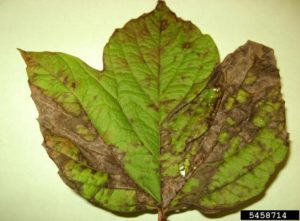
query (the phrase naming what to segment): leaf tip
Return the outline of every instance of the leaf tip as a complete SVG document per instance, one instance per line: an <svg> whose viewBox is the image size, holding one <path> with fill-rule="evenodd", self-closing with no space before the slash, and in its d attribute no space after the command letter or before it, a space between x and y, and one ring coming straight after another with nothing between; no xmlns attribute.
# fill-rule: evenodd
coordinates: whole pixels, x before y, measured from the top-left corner
<svg viewBox="0 0 300 221"><path fill-rule="evenodd" d="M165 7L166 5L166 4L165 0L158 0L157 3L156 9L157 8Z"/></svg>
<svg viewBox="0 0 300 221"><path fill-rule="evenodd" d="M32 52L26 51L19 48L17 48L17 49L21 55L23 59L27 65L28 66L30 66L35 63L33 63Z"/></svg>
<svg viewBox="0 0 300 221"><path fill-rule="evenodd" d="M22 49L18 48L17 49L25 61L26 59L26 58L28 55L28 53Z"/></svg>
<svg viewBox="0 0 300 221"><path fill-rule="evenodd" d="M25 52L24 50L20 48L16 48L21 54Z"/></svg>

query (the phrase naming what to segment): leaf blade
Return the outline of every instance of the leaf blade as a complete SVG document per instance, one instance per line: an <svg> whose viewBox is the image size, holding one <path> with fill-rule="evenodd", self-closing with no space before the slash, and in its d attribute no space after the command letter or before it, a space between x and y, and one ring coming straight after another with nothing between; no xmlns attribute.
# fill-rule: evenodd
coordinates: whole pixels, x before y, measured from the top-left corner
<svg viewBox="0 0 300 221"><path fill-rule="evenodd" d="M204 149L200 149L195 161L199 160L197 168L189 178L197 181L194 186L188 181L181 191L171 203L175 207L179 205L192 204L198 207L203 211L209 213L215 213L233 207L258 195L265 191L267 182L287 156L288 148L288 135L286 131L284 103L280 90L280 78L272 49L257 43L249 41L234 52L227 56L217 69L212 80L212 86L218 85L222 93L212 124L201 144Z"/></svg>
<svg viewBox="0 0 300 221"><path fill-rule="evenodd" d="M157 173L159 163L152 158L152 154L145 148L138 147L139 145L133 148L132 143L139 139L136 136L135 131L130 128L130 124L126 124L128 120L117 103L109 93L99 86L98 80L96 77L97 71L90 68L78 59L69 55L58 53L39 52L41 53L22 52L24 58L28 65L28 74L32 84L39 87L44 90L56 93L57 87L51 87L51 83L55 82L59 82L59 86L64 85L76 98L85 111L95 127L107 144L114 144L122 153L125 152L131 156L138 155L145 158L152 167L148 170L144 167L134 167L135 161L131 161L131 157L122 159L126 169L130 176L134 178L143 176L148 178L152 182L144 183L144 187L156 200L160 200L159 178L159 173ZM115 121L107 122L107 116L112 116ZM84 76L80 73L90 73ZM109 106L109 102L116 105ZM37 80L33 77L40 76ZM63 81L67 78L70 81ZM90 85L87 89L85 85ZM67 59L69 63L65 63ZM57 76L62 73L62 76ZM41 80L42 76L45 79Z"/></svg>
<svg viewBox="0 0 300 221"><path fill-rule="evenodd" d="M157 207L162 215L166 212L192 205L207 213L215 213L235 206L263 192L268 181L278 166L286 157L288 150L288 135L286 131L284 104L280 90L280 78L273 53L271 49L257 43L249 42L227 57L221 65L215 66L219 60L218 50L210 36L202 34L199 29L190 22L177 17L166 5L163 1L159 1L155 10L129 22L122 28L115 31L104 49L104 70L100 71L93 69L77 58L63 53L37 52L21 52L27 65L27 70L32 94L40 113L40 123L47 151L59 168L62 179L82 196L101 207L116 211L128 212L143 211ZM83 171L103 177L103 182L92 183L76 175ZM49 105L54 114L42 106ZM64 114L67 119L59 122ZM67 160L72 166L66 166ZM92 175L88 180L95 180ZM57 105L50 104L53 100Z"/></svg>

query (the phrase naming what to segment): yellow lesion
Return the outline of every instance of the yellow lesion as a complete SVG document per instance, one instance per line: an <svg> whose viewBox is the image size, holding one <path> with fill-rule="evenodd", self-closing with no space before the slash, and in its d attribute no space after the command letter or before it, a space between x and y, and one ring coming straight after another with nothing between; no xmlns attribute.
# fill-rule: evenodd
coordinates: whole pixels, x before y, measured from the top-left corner
<svg viewBox="0 0 300 221"><path fill-rule="evenodd" d="M227 144L227 142L228 142L230 138L230 134L228 132L224 131L222 131L219 135L218 139L219 143L223 144Z"/></svg>
<svg viewBox="0 0 300 221"><path fill-rule="evenodd" d="M251 72L250 71L247 75L247 76L244 81L245 86L246 85L250 85L254 83L256 81L257 77L255 73Z"/></svg>
<svg viewBox="0 0 300 221"><path fill-rule="evenodd" d="M252 122L256 127L264 127L268 124L269 120L266 116L258 114L257 115L253 117Z"/></svg>
<svg viewBox="0 0 300 221"><path fill-rule="evenodd" d="M171 153L163 153L165 154L161 155L160 160L164 162L163 164L162 162L162 172L163 176L175 176L179 175L180 170L179 172L178 166L181 161L181 158L182 157L174 155L176 156L171 155Z"/></svg>
<svg viewBox="0 0 300 221"><path fill-rule="evenodd" d="M232 97L228 97L225 103L225 110L229 111L230 110L231 110L235 102L235 99Z"/></svg>
<svg viewBox="0 0 300 221"><path fill-rule="evenodd" d="M276 116L276 115L279 110L281 106L282 105L278 102L273 102L269 100L265 101L263 101L258 104L258 110L255 114L251 120L253 124L257 127L262 128L268 125L271 121L274 116Z"/></svg>
<svg viewBox="0 0 300 221"><path fill-rule="evenodd" d="M107 183L108 179L108 174L99 171L95 171L80 163L78 163L72 160L69 161L69 162L64 165L63 172L69 180L80 183L80 193L84 198L89 199L90 199L95 196L98 191Z"/></svg>
<svg viewBox="0 0 300 221"><path fill-rule="evenodd" d="M80 135L82 137L87 141L93 141L95 139L96 135L91 132L91 130L90 130L85 126L81 124L80 124L76 126L76 133Z"/></svg>
<svg viewBox="0 0 300 221"><path fill-rule="evenodd" d="M76 146L69 140L65 138L59 136L47 134L46 136L45 134L45 142L47 147L55 151L54 153L53 151L53 157L57 156L61 154L65 155L74 160L78 160L79 159L80 151L77 146Z"/></svg>
<svg viewBox="0 0 300 221"><path fill-rule="evenodd" d="M232 126L235 125L236 122L235 121L232 117L228 117L226 120L227 123Z"/></svg>
<svg viewBox="0 0 300 221"><path fill-rule="evenodd" d="M236 98L237 101L242 104L246 103L249 99L249 93L242 89L239 89L237 93Z"/></svg>

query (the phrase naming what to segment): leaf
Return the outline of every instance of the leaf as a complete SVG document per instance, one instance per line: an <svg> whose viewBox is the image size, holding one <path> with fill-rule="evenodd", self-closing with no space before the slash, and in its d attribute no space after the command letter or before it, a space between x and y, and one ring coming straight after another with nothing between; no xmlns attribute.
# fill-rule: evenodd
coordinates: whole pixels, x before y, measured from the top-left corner
<svg viewBox="0 0 300 221"><path fill-rule="evenodd" d="M248 41L245 45L226 57L224 61L216 68L206 89L218 88L220 95L213 111L207 132L201 138L196 141L195 148L196 155L191 164L195 166L193 172L189 173L183 188L178 191L175 198L171 202L172 207L180 208L193 205L200 208L205 213L215 213L236 206L258 195L264 191L268 182L278 166L285 159L288 149L288 135L286 131L284 103L280 91L280 79L274 56L273 50L255 42Z"/></svg>
<svg viewBox="0 0 300 221"><path fill-rule="evenodd" d="M286 131L284 103L280 91L280 79L272 49L253 42L249 42L230 55L220 65L217 48L210 36L201 33L199 29L190 22L178 18L166 5L163 1L159 1L156 8L151 12L129 22L121 29L116 30L105 47L104 52L104 71L99 71L90 67L78 58L60 52L32 52L20 51L27 65L27 71L33 99L39 111L39 122L44 139L44 145L49 155L59 168L59 174L65 183L90 202L100 207L117 212L144 212L158 208L160 220L164 220L166 212L193 206L206 213L215 213L235 206L263 192L268 181L278 166L285 158L288 148L288 135Z"/></svg>

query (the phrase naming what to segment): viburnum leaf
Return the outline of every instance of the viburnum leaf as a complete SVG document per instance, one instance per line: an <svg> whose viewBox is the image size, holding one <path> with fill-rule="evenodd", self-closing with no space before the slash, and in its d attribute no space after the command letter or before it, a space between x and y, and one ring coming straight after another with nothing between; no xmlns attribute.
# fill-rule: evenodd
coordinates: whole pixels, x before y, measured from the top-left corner
<svg viewBox="0 0 300 221"><path fill-rule="evenodd" d="M195 25L176 16L163 1L158 1L157 7L151 12L130 21L121 29L116 30L105 47L104 52L104 69L100 71L90 67L78 58L59 52L32 52L20 51L27 65L27 71L33 99L39 112L39 121L44 140L44 145L49 155L59 168L59 174L66 184L91 203L111 211L124 213L143 212L158 209L159 220L165 220L166 214L172 211L193 207L205 213L216 213L236 206L264 192L267 183L287 154L288 148L288 135L285 124L285 108L281 93L279 74L272 49L257 43L249 41L231 54L220 64L217 48L210 36L201 33Z"/></svg>

